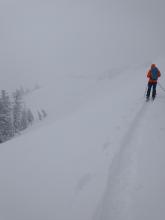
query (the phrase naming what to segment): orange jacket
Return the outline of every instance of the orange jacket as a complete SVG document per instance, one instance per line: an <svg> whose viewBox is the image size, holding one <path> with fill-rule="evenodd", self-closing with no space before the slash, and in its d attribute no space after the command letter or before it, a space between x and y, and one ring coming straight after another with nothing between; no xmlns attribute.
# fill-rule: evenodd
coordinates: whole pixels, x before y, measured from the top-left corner
<svg viewBox="0 0 165 220"><path fill-rule="evenodd" d="M153 80L151 76L151 67L150 69L147 73L147 78L148 76L149 80L148 82L151 83L157 83L157 80ZM161 75L160 71L159 70L158 68L158 77L162 76Z"/></svg>

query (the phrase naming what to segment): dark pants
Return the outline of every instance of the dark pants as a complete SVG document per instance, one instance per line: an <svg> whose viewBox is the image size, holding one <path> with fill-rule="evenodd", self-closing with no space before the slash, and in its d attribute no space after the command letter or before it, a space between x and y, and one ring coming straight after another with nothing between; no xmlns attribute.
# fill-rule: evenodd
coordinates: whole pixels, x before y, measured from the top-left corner
<svg viewBox="0 0 165 220"><path fill-rule="evenodd" d="M155 98L156 94L156 89L157 83L150 83L149 81L148 86L148 88L146 97L149 98L150 96L151 88L152 90L152 98Z"/></svg>

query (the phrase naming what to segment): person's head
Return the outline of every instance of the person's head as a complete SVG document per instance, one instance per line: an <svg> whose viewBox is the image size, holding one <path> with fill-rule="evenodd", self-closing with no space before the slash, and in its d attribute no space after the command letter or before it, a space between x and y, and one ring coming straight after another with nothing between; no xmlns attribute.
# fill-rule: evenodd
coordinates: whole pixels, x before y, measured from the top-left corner
<svg viewBox="0 0 165 220"><path fill-rule="evenodd" d="M156 66L156 64L151 64L151 68L155 68Z"/></svg>

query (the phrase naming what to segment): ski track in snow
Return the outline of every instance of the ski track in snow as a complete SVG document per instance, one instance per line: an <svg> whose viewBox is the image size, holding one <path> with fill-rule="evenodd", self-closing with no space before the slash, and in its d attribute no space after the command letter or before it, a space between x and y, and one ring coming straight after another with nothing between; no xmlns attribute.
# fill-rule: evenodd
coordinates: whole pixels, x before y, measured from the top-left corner
<svg viewBox="0 0 165 220"><path fill-rule="evenodd" d="M143 103L140 110L136 115L125 135L121 141L119 150L114 157L110 166L109 171L109 175L106 188L101 202L94 216L93 220L110 220L108 219L117 220L132 220L131 210L132 198L132 194L137 188L136 183L135 185L136 179L136 150L132 144L131 146L132 140L133 140L140 123L144 116L146 112L148 107L147 103Z"/></svg>
<svg viewBox="0 0 165 220"><path fill-rule="evenodd" d="M164 204L164 197L160 198L161 191L153 193L156 197L156 201L148 202L153 195L147 196L153 191L160 186L164 190L164 185L159 184L152 178L157 177L158 166L162 170L164 160L163 156L165 152L161 146L155 151L154 145L157 140L153 136L148 143L144 137L148 132L143 132L147 127L151 117L154 115L157 117L157 111L154 111L159 103L160 116L164 114L162 105L164 94L160 94L154 102L142 103L144 98L139 96L143 91L142 79L144 81L144 70L135 70L138 74L132 74L132 70L125 74L115 77L109 81L105 80L96 83L85 84L87 88L93 86L93 90L85 90L85 95L83 94L84 86L78 90L79 94L75 92L77 88L77 81L76 87L73 91L69 88L64 92L63 97L70 91L69 93L64 102L58 102L59 106L59 113L64 104L64 111L59 115L63 120L58 120L55 125L48 126L49 135L44 138L40 137L45 135L46 129L37 130L32 137L37 138L36 145L41 146L26 145L23 136L14 142L9 142L1 148L1 211L2 219L10 220L12 215L13 219L30 219L85 220L156 220L154 219L164 220L164 218L157 218L159 209L158 208L154 218L151 217L154 211L154 206L156 202ZM159 123L159 132L163 135L165 128L163 122L160 123L161 118L159 117L159 121L154 121L157 126ZM149 169L153 159L155 163L160 159L159 165L154 169ZM149 123L149 131L152 135L152 130L153 124ZM148 155L148 147L152 145L150 158ZM159 216L165 216L163 213L163 205L161 205L161 212ZM162 179L158 176L158 181L165 180L162 174ZM150 160L149 165L145 163L146 158ZM75 103L71 107L67 108L71 103ZM144 205L148 204L146 212ZM16 204L15 197L19 197ZM145 177L147 172L149 172L149 176ZM147 179L152 183L148 185ZM49 146L47 140L51 140ZM154 158L156 152L158 158ZM142 162L138 159L142 156ZM147 211L150 212L147 219ZM25 138L31 137L27 134ZM16 148L11 144L15 143ZM118 85L119 90L115 90Z"/></svg>

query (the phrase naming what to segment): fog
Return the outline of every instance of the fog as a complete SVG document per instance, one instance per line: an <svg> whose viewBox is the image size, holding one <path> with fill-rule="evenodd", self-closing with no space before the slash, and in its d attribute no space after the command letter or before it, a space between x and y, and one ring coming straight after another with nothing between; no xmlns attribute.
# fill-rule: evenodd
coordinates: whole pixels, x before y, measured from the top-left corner
<svg viewBox="0 0 165 220"><path fill-rule="evenodd" d="M165 31L164 27L165 15L164 11L165 5L164 0L124 0L29 0L0 0L0 66L1 82L8 81L11 87L14 83L43 82L56 76L71 74L78 75L97 74L113 68L152 61L157 57L163 55L165 48L164 40L165 38Z"/></svg>

